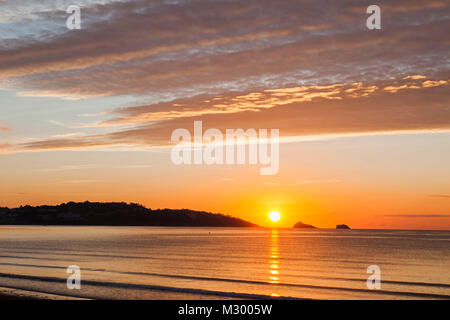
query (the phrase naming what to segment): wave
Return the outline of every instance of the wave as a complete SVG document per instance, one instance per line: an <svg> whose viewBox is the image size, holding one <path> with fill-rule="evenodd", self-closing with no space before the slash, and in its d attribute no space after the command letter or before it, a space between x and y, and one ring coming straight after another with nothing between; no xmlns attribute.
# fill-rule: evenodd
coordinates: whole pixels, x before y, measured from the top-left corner
<svg viewBox="0 0 450 320"><path fill-rule="evenodd" d="M115 282L111 282L88 280L83 280L83 284L86 285L106 287L128 289L162 291L166 291L180 293L195 294L211 296L225 297L232 298L251 299L260 300L258 299L269 300L276 299L299 300L309 300L311 299L306 299L284 296L278 296L276 297L268 295L245 293L220 291L206 290L202 289L173 287L154 285L149 285ZM0 273L0 277L13 279L17 279L37 281L57 283L66 283L66 279L54 277L32 276L26 275L10 274ZM14 288L13 286L8 288Z"/></svg>
<svg viewBox="0 0 450 320"><path fill-rule="evenodd" d="M83 270L98 272L103 272L132 275L151 276L185 279L190 280L196 280L232 282L237 282L253 284L272 284L268 282L262 281L247 280L224 278L208 277L177 275L142 272L123 271L95 268L83 268ZM410 286L418 286L433 287L450 288L450 284L440 283L418 282L399 281L391 280L383 280L382 283ZM25 264L1 262L0 265L41 268L58 269L65 269L65 267L58 266L44 265ZM334 277L318 276L309 275L307 276L300 276L306 278L311 278L329 280L337 280L361 282L366 282L366 280L357 278ZM276 285L293 286L297 285L304 286L300 284L283 283L279 283Z"/></svg>
<svg viewBox="0 0 450 320"><path fill-rule="evenodd" d="M271 284L264 281L235 279L212 277L205 277L181 275L173 275L154 273L119 271L103 269L85 268L83 270L98 272L104 272L122 274L171 278L190 280L207 281L240 283L245 284L268 285L275 286L294 287L312 289L318 289L353 292L358 292L370 294L383 295L405 296L421 298L442 299L450 299L450 295L415 292L396 291L384 290L372 290L356 288L301 284L293 283L283 283ZM271 296L246 293L235 293L188 288L178 288L161 286L111 282L107 282L88 280L83 280L83 283L96 286L106 286L122 288L127 288L155 290L171 291L202 294L251 299L263 299L274 298ZM0 277L42 281L57 282L65 282L65 279L53 277L41 277L25 275L0 273ZM450 288L450 285L446 284L394 281L384 280L384 283L419 286L441 287ZM37 265L33 267L65 269L64 267L52 266L39 266ZM336 280L347 280L364 281L360 279L339 278ZM299 299L292 297L276 297L283 299ZM19 266L33 266L27 265L13 264ZM195 290L191 292L189 292L185 290ZM0 263L2 265L8 263ZM337 278L329 278L335 280ZM200 293L202 292L210 292L208 293Z"/></svg>
<svg viewBox="0 0 450 320"><path fill-rule="evenodd" d="M234 282L252 284L257 284L272 285L271 283L263 281L250 280L232 279L228 278L208 277L193 276L177 275L173 275L154 273L139 272L119 271L103 269L91 269L87 268L86 270L93 271L101 271L105 272L114 273L134 275L141 275L162 277L183 279L192 280L211 281ZM437 287L450 288L450 284L429 283L419 282L391 281L393 280L383 280L383 283L396 284L400 285L421 286ZM328 288L345 289L351 289L353 288L333 287L327 287L290 283L278 283L275 285L284 286L293 286L323 288L330 289ZM348 278L336 278L320 276L308 276L309 278L313 278L333 280L342 280L349 281L366 282L366 279ZM364 289L363 289L363 291L369 291Z"/></svg>
<svg viewBox="0 0 450 320"><path fill-rule="evenodd" d="M42 260L63 261L62 259L54 258L47 258L48 255L57 256L71 256L113 258L145 260L175 261L182 257L186 259L204 262L210 261L211 255L209 254L201 254L197 253L194 258L192 254L186 253L185 254L179 253L175 255L168 255L164 257L150 256L117 255L103 254L65 253L65 250L59 250L64 252L55 252L59 249L53 249L50 251L14 251L14 255L19 253L24 254L44 255L45 258L25 256L15 256L1 255L0 258L8 258L27 259ZM332 258L322 258L315 256L310 256L308 257L297 258L287 257L279 257L279 261L300 262L313 260L316 261L331 262L352 264L355 265L368 263L364 260ZM266 261L265 257L260 258L252 256L237 255L231 258L227 257L215 257L216 259L220 258L224 261L233 261L233 263L247 264L248 259ZM414 266L420 266L433 265L431 264L417 264L404 262L403 265ZM383 260L382 265L395 265L397 264ZM346 268L346 266L335 266L335 268Z"/></svg>

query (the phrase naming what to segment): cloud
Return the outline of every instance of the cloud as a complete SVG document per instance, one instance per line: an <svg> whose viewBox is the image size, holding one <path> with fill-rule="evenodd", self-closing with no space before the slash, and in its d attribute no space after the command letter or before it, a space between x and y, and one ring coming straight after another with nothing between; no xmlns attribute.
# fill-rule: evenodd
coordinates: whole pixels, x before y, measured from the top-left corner
<svg viewBox="0 0 450 320"><path fill-rule="evenodd" d="M365 7L358 2L332 3L324 0L300 2L291 0L207 1L181 1L174 4L169 1L115 1L83 8L83 14L90 24L78 32L64 31L64 15L34 15L45 26L57 19L62 25L60 33L47 38L39 37L28 40L8 39L9 46L0 46L0 77L21 95L42 97L46 96L73 99L114 95L148 95L150 91L153 97L174 97L198 93L240 91L273 87L284 87L295 84L312 85L321 82L356 82L410 73L411 69L420 74L435 74L438 66L446 66L449 54L445 41L448 3L439 0L427 5L420 1L400 1L395 5L384 3L383 32L372 32L360 27L365 17ZM31 22L24 18L23 25Z"/></svg>
<svg viewBox="0 0 450 320"><path fill-rule="evenodd" d="M426 79L426 76L420 75L409 75L411 76L406 76L402 79L411 79L415 80L422 79Z"/></svg>
<svg viewBox="0 0 450 320"><path fill-rule="evenodd" d="M151 165L122 165L124 166L119 166L119 168L124 169L135 169L150 168L154 166Z"/></svg>
<svg viewBox="0 0 450 320"><path fill-rule="evenodd" d="M117 109L112 114L118 117L86 126L104 126L127 125L127 128L101 134L67 138L33 141L20 145L21 150L45 150L86 148L110 146L122 146L155 147L171 145L170 139L172 131L178 128L192 129L194 120L203 120L204 129L217 128L224 131L228 128L273 128L280 129L281 138L342 135L353 134L383 134L391 132L450 132L450 125L447 120L450 116L448 105L448 83L433 87L423 87L421 80L409 80L398 80L381 81L369 83L337 84L323 86L307 86L287 88L280 88L242 94L232 93L225 95L207 97L203 96L176 100L174 102ZM405 89L394 93L382 89L391 85L418 85L420 89Z"/></svg>
<svg viewBox="0 0 450 320"><path fill-rule="evenodd" d="M399 218L450 218L450 214L391 214L389 215L382 215L386 217Z"/></svg>
<svg viewBox="0 0 450 320"><path fill-rule="evenodd" d="M365 29L366 5L356 0L340 3L323 0L309 1L283 0L213 1L208 0L102 1L86 1L83 10L83 30L70 31L65 28L66 12L54 12L49 1L26 7L22 1L9 1L0 24L12 32L0 33L0 86L14 91L20 96L71 99L118 96L139 102L91 113L78 113L86 122L76 128L90 128L102 134L63 134L18 145L19 150L28 151L109 147L113 146L146 148L170 145L170 133L177 128L191 128L194 119L203 121L205 128L279 128L283 138L354 134L373 134L390 132L449 131L449 59L447 27L450 5L445 1L400 0L380 3L383 10L383 30L375 32ZM60 120L47 120L52 124L65 127ZM16 23L24 26L14 32Z"/></svg>
<svg viewBox="0 0 450 320"><path fill-rule="evenodd" d="M3 150L9 149L13 146L11 144L7 143L0 143L0 151Z"/></svg>
<svg viewBox="0 0 450 320"><path fill-rule="evenodd" d="M54 125L61 127L66 127L66 125L60 121L56 120L46 120L46 122L47 122Z"/></svg>
<svg viewBox="0 0 450 320"><path fill-rule="evenodd" d="M88 180L90 179L85 180L79 179L81 180L67 180L59 181L59 183L70 184L86 184L95 183L104 182L104 180Z"/></svg>
<svg viewBox="0 0 450 320"><path fill-rule="evenodd" d="M73 133L59 134L53 135L52 137L57 139L61 138L65 138L78 136L82 136L84 134L81 132L71 132Z"/></svg>
<svg viewBox="0 0 450 320"><path fill-rule="evenodd" d="M434 195L430 195L430 197L441 198L450 198L450 195L440 194L432 194Z"/></svg>
<svg viewBox="0 0 450 320"><path fill-rule="evenodd" d="M0 126L0 131L4 131L11 130L11 129L6 127Z"/></svg>
<svg viewBox="0 0 450 320"><path fill-rule="evenodd" d="M419 81L401 80L395 81L373 82L367 85L360 82L349 84L342 83L323 85L293 87L270 89L238 95L209 97L197 97L193 99L179 99L172 102L117 109L113 112L122 116L84 126L100 127L142 123L180 118L198 117L204 115L235 113L249 111L260 111L281 106L297 104L323 99L328 100L342 100L348 98L357 98L368 97L381 90L396 93L399 89L394 90L391 88L419 89L430 87ZM435 87L450 85L449 81L441 80L432 82L439 83Z"/></svg>
<svg viewBox="0 0 450 320"><path fill-rule="evenodd" d="M14 152L16 152L16 147L9 143L8 142L4 143L0 142L0 154L8 154ZM22 149L21 151L23 151Z"/></svg>
<svg viewBox="0 0 450 320"><path fill-rule="evenodd" d="M338 180L332 179L329 179L325 180L301 180L296 183L299 184L318 184L331 183L335 183L340 181Z"/></svg>
<svg viewBox="0 0 450 320"><path fill-rule="evenodd" d="M52 168L48 168L39 170L39 171L46 172L52 172L65 171L82 170L86 169L95 168L101 167L101 165L93 164L86 164L84 165L68 165Z"/></svg>
<svg viewBox="0 0 450 320"><path fill-rule="evenodd" d="M274 182L266 182L263 184L275 186L279 186L281 184Z"/></svg>

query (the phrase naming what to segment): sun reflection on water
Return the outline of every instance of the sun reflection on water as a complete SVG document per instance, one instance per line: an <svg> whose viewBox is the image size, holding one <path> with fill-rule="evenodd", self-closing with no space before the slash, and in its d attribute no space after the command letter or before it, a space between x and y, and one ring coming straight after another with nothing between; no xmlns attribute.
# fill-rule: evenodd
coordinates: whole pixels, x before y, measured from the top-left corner
<svg viewBox="0 0 450 320"><path fill-rule="evenodd" d="M278 230L274 228L271 232L270 243L270 252L269 257L270 255L269 266L269 283L272 284L278 284L279 282L280 270L279 272L280 267L279 260L280 255L279 248L279 237ZM276 293L272 293L271 296L276 297L280 295Z"/></svg>

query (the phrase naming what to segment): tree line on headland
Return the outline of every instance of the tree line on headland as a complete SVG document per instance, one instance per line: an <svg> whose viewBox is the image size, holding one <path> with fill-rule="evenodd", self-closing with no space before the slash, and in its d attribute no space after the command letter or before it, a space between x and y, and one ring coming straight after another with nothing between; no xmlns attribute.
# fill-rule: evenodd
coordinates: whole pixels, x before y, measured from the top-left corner
<svg viewBox="0 0 450 320"><path fill-rule="evenodd" d="M47 205L37 206L21 206L17 208L12 208L0 207L0 225L86 225L109 226L206 226L229 227L255 227L256 225L241 219L227 215L184 209L177 210L169 209L161 209L153 210L136 203L112 202L107 203L93 202L85 201L87 202L70 202L52 206Z"/></svg>

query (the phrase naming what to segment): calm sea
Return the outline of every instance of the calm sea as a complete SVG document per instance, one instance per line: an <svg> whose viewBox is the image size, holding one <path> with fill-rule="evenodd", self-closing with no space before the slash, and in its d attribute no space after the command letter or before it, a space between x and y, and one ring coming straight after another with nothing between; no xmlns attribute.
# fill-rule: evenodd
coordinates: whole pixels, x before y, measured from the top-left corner
<svg viewBox="0 0 450 320"><path fill-rule="evenodd" d="M76 297L118 299L203 299L268 298L363 299L450 299L450 231L310 230L282 230L235 228L105 227L66 227L0 226L0 287L33 291L37 295L47 293ZM66 284L67 275L66 270L71 264L81 268L81 290L68 290ZM379 266L381 273L381 290L369 290L366 281L369 276L367 268L373 265Z"/></svg>

